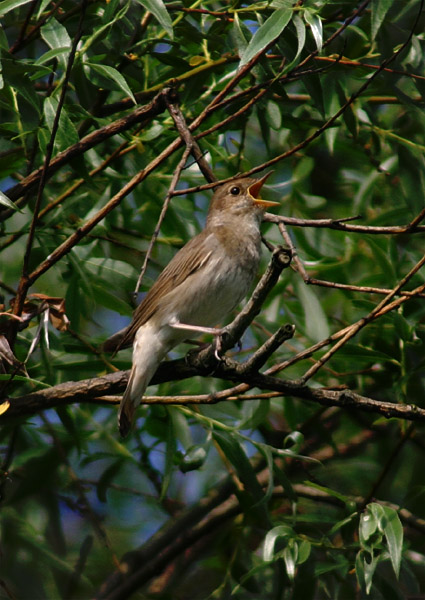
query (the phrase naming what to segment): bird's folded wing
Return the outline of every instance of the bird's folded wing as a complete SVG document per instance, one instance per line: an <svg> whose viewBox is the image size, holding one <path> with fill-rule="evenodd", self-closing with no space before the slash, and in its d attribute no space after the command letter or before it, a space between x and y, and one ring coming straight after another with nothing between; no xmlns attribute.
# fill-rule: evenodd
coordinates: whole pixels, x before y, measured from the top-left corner
<svg viewBox="0 0 425 600"><path fill-rule="evenodd" d="M133 313L133 319L121 341L117 350L121 348L129 345L132 341L137 330L152 317L158 308L159 302L162 298L182 284L190 275L201 270L207 265L216 246L216 240L214 235L204 231L188 242L173 258L160 275L148 293Z"/></svg>

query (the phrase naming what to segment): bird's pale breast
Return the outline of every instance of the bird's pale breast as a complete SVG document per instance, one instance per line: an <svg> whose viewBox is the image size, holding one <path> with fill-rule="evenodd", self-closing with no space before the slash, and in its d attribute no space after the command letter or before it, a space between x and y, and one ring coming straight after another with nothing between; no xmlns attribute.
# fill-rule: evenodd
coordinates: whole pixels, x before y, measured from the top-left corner
<svg viewBox="0 0 425 600"><path fill-rule="evenodd" d="M238 246L237 251L230 256L222 244L218 242L205 266L192 274L181 284L162 298L155 317L163 326L173 321L177 321L181 323L208 327L222 324L223 320L239 303L248 293L257 270L260 256L259 239L245 238ZM188 336L184 332L175 331L172 337L183 339Z"/></svg>

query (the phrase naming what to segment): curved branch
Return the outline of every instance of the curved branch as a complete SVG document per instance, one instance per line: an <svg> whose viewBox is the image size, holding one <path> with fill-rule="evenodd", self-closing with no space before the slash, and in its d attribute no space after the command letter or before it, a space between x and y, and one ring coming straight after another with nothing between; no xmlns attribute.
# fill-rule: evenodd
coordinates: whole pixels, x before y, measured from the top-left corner
<svg viewBox="0 0 425 600"><path fill-rule="evenodd" d="M65 150L59 153L51 160L46 173L46 177L49 178L64 165L73 159L111 137L124 131L139 123L148 122L167 109L164 100L164 93L168 93L167 88L158 93L155 97L149 104L138 108L128 115L100 128L84 137L78 142ZM44 167L40 167L22 180L21 182L10 188L5 193L9 199L15 201L32 189L39 183ZM6 209L0 206L0 221L5 220L12 214L11 209Z"/></svg>
<svg viewBox="0 0 425 600"><path fill-rule="evenodd" d="M387 418L398 418L411 421L425 421L425 410L412 404L398 404L373 399L348 390L331 390L323 388L315 388L300 384L295 381L281 379L260 373L243 372L243 365L229 360L218 364L214 373L208 376L277 392L284 397L294 397L310 401L325 406L333 406L358 410L382 415ZM5 398L4 403L10 402L10 406L0 418L0 421L5 422L14 418L31 416L44 410L70 404L86 402L105 405L118 404L120 398L107 398L103 397L122 393L127 385L129 371L120 371L115 373L76 382L71 381L15 398ZM156 384L204 375L206 371L188 365L185 359L162 362L151 383ZM200 399L188 400L184 404L213 404L221 401L220 394L212 393ZM161 404L161 397L156 397L150 404ZM173 403L182 404L177 396ZM165 403L170 404L168 398Z"/></svg>

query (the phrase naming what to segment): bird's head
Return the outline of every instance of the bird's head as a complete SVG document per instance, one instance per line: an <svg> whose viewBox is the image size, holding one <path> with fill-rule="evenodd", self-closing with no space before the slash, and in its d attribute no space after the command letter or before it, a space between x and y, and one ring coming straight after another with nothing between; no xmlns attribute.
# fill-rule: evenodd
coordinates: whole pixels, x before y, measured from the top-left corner
<svg viewBox="0 0 425 600"><path fill-rule="evenodd" d="M243 218L247 216L254 216L261 220L262 215L267 208L280 204L277 202L265 200L260 197L260 192L263 185L272 172L272 171L261 178L256 179L247 177L238 178L224 184L216 189L209 208L208 219L209 220L225 215Z"/></svg>

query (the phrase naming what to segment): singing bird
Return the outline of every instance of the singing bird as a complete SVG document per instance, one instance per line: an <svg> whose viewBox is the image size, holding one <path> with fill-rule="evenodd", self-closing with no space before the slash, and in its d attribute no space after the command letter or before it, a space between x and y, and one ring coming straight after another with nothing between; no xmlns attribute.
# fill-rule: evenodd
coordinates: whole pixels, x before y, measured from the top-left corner
<svg viewBox="0 0 425 600"><path fill-rule="evenodd" d="M133 358L129 381L121 402L118 415L118 425L121 436L125 437L131 429L137 408L151 379L163 358L175 346L188 337L188 332L212 331L211 327L220 323L235 308L248 292L259 265L261 245L260 224L266 208L279 204L259 198L259 192L269 173L260 179L237 178L217 188L211 200L204 230L188 242L172 259L162 272L134 313L133 319L119 345L123 347L133 340Z"/></svg>

